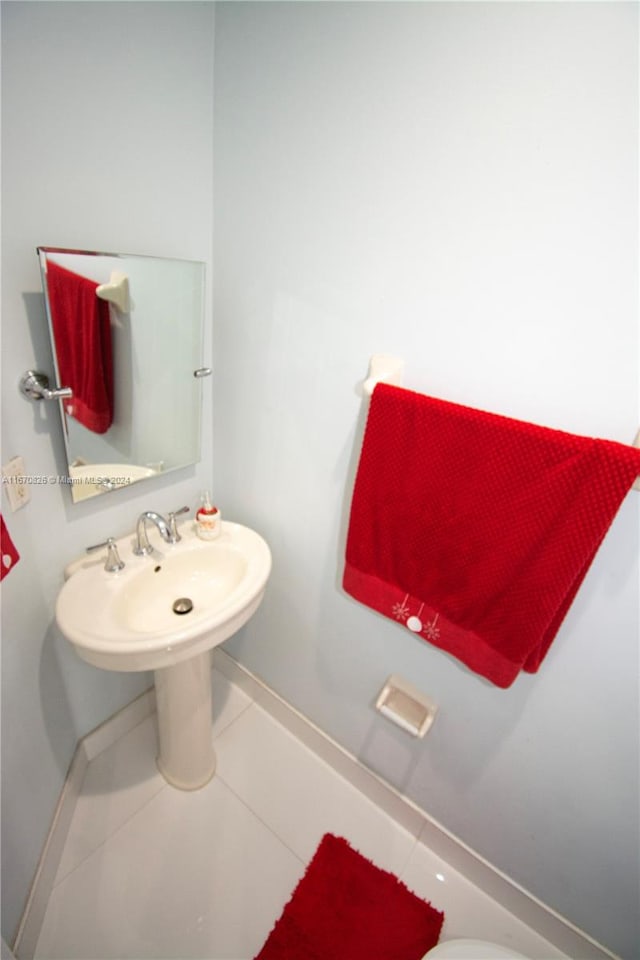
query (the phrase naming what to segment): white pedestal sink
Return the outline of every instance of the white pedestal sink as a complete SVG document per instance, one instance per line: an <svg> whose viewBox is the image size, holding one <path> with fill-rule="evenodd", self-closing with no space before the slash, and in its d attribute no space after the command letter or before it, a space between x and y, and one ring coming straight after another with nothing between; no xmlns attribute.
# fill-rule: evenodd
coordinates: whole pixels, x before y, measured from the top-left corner
<svg viewBox="0 0 640 960"><path fill-rule="evenodd" d="M133 553L134 537L125 537L115 543L125 568L112 574L104 571L104 557L78 560L65 570L66 581L56 603L56 621L81 658L100 668L119 671L154 671L157 706L159 742L158 767L168 782L182 789L197 789L210 780L216 767L211 734L210 650L227 639L248 621L260 604L271 569L271 556L268 546L258 534L244 526L223 521L221 535L214 541L199 540L189 522L180 525L181 541L174 545L163 544L148 557L138 557Z"/></svg>

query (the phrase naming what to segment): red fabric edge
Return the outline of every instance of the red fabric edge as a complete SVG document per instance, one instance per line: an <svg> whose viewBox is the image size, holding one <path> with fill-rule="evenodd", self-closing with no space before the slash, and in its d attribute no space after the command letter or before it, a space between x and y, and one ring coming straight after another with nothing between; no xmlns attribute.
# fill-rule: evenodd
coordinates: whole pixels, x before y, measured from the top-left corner
<svg viewBox="0 0 640 960"><path fill-rule="evenodd" d="M351 596L408 629L407 622L418 617L423 625L422 630L410 631L423 640L454 656L472 670L503 689L512 684L522 669L527 670L526 664L512 662L501 655L474 632L460 627L450 621L421 598L413 597L393 584L388 583L373 575L364 573L346 561L343 579L343 588Z"/></svg>

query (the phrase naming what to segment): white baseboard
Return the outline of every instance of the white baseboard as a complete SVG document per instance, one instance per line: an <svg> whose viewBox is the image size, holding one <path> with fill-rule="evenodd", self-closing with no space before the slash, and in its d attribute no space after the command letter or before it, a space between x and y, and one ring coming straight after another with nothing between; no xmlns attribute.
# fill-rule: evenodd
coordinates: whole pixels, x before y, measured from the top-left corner
<svg viewBox="0 0 640 960"><path fill-rule="evenodd" d="M15 956L7 944L3 937L0 941L1 945L0 954L1 960L15 960Z"/></svg>
<svg viewBox="0 0 640 960"><path fill-rule="evenodd" d="M73 815L88 764L101 752L138 724L155 710L155 696L152 688L139 696L78 742L67 775L38 864L27 901L13 945L13 952L17 960L32 960L36 947L49 898L52 892Z"/></svg>
<svg viewBox="0 0 640 960"><path fill-rule="evenodd" d="M49 898L51 893L73 815L88 763L85 753L77 747L71 762L39 861L26 904L13 945L13 951L16 957L28 960L33 957Z"/></svg>
<svg viewBox="0 0 640 960"><path fill-rule="evenodd" d="M615 955L499 871L416 805L368 768L254 675L219 647L213 650L212 661L214 667L357 789L426 846L484 891L498 903L568 956L588 960L620 960ZM78 743L41 857L13 949L18 960L29 960L33 957L49 897L52 891L74 809L88 763L104 750L155 711L155 695L153 689L145 692Z"/></svg>
<svg viewBox="0 0 640 960"><path fill-rule="evenodd" d="M357 789L425 845L516 917L567 955L582 960L620 960L614 954L498 870L415 804L368 768L254 675L218 647L213 650L213 667L223 674Z"/></svg>
<svg viewBox="0 0 640 960"><path fill-rule="evenodd" d="M79 741L78 746L85 753L88 763L144 720L151 714L155 712L155 689L151 687Z"/></svg>

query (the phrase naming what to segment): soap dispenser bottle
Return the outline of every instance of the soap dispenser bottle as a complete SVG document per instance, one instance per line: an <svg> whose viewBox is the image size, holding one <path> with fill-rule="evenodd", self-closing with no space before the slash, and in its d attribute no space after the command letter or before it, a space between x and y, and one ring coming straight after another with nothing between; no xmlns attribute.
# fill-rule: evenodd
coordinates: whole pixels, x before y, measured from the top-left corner
<svg viewBox="0 0 640 960"><path fill-rule="evenodd" d="M219 509L211 504L208 490L201 499L201 505L197 511L195 521L197 534L201 539L208 540L212 540L218 537L221 532L221 515Z"/></svg>

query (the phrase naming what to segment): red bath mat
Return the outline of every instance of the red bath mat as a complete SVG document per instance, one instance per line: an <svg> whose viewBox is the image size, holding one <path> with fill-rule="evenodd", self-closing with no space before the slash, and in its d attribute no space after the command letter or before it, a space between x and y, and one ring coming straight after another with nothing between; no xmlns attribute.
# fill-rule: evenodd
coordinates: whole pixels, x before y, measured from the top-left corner
<svg viewBox="0 0 640 960"><path fill-rule="evenodd" d="M311 862L262 949L254 960L399 960L420 960L438 941L444 915L416 896L394 875L377 867L357 852L342 838L325 834Z"/></svg>

